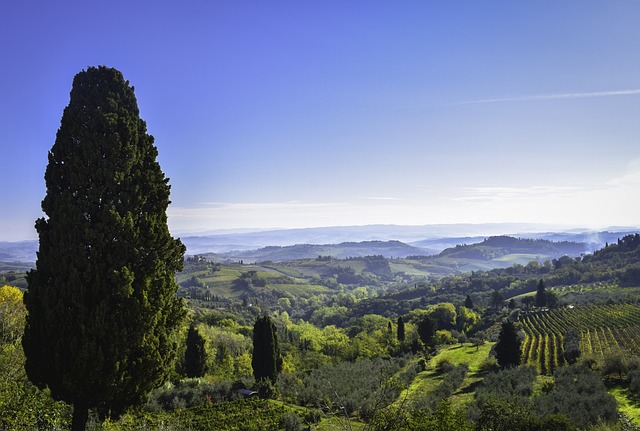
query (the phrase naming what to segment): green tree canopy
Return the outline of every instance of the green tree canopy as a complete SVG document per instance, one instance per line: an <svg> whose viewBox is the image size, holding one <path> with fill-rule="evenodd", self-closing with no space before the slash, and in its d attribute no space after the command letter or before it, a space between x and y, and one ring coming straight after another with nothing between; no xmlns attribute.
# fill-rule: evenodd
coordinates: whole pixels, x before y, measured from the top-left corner
<svg viewBox="0 0 640 431"><path fill-rule="evenodd" d="M429 315L436 325L437 329L445 329L449 330L454 328L456 321L457 315L455 307L452 303L439 303L430 307L428 310Z"/></svg>
<svg viewBox="0 0 640 431"><path fill-rule="evenodd" d="M54 145L49 152L45 178L47 191L41 206L46 216L36 221L39 238L39 251L35 269L28 274L28 290L24 299L28 314L23 342L28 376L39 388L49 387L54 398L74 404L73 430L84 430L89 408L95 408L118 416L130 406L143 403L149 391L163 383L174 364L177 347L175 334L185 315L183 302L176 298L175 272L182 269L185 247L169 234L166 212L169 202L170 187L157 161L157 149L140 116L133 88L115 68L89 67L75 76L68 105L64 111Z"/></svg>

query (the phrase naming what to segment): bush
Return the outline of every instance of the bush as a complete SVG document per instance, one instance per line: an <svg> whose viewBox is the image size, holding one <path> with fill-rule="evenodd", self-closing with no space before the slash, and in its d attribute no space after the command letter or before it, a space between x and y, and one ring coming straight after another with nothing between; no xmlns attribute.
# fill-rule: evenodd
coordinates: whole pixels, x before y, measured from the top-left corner
<svg viewBox="0 0 640 431"><path fill-rule="evenodd" d="M489 356L483 360L479 366L479 370L481 373L485 373L494 372L496 371L500 368L496 358L493 356Z"/></svg>
<svg viewBox="0 0 640 431"><path fill-rule="evenodd" d="M451 371L455 368L455 366L450 360L446 359L441 359L437 362L436 367L436 371L441 374L447 373Z"/></svg>
<svg viewBox="0 0 640 431"><path fill-rule="evenodd" d="M169 411L193 407L209 402L212 403L217 403L230 400L239 397L231 382L227 381L219 381L214 383L198 378L184 379L174 384L168 383L163 386L151 392L146 406L146 410L151 411Z"/></svg>
<svg viewBox="0 0 640 431"><path fill-rule="evenodd" d="M298 431L302 430L302 422L300 418L294 413L288 412L283 415L280 421L281 428L285 431Z"/></svg>

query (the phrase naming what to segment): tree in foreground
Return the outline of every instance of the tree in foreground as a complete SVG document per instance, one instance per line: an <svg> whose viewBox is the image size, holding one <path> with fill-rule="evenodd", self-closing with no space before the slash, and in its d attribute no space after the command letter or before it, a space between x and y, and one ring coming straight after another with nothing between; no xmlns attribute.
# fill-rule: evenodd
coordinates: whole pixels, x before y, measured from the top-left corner
<svg viewBox="0 0 640 431"><path fill-rule="evenodd" d="M28 290L24 299L28 314L23 341L28 377L40 388L49 387L54 398L73 404L72 431L85 429L89 409L96 408L104 415L118 416L131 406L143 403L149 391L163 383L174 363L177 347L175 334L185 315L183 302L176 298L177 285L173 275L183 267L184 245L169 234L166 212L169 202L170 187L158 163L153 137L147 134L145 122L140 118L134 90L119 71L102 66L90 68L75 75L68 105L64 111L54 144L49 153L45 177L47 191L41 206L46 216L36 221L39 243L36 268L28 274Z"/></svg>
<svg viewBox="0 0 640 431"><path fill-rule="evenodd" d="M191 378L204 376L207 371L207 355L205 346L206 342L203 336L199 332L193 324L191 324L187 333L186 344L186 348L184 360L185 375Z"/></svg>
<svg viewBox="0 0 640 431"><path fill-rule="evenodd" d="M257 317L253 330L253 350L252 363L253 373L256 381L267 379L274 383L278 375L282 369L282 358L279 347L275 325L269 316Z"/></svg>
<svg viewBox="0 0 640 431"><path fill-rule="evenodd" d="M521 341L518 336L516 328L513 322L506 320L502 325L497 342L495 346L496 357L497 361L501 368L514 367L518 366L520 364L521 354Z"/></svg>

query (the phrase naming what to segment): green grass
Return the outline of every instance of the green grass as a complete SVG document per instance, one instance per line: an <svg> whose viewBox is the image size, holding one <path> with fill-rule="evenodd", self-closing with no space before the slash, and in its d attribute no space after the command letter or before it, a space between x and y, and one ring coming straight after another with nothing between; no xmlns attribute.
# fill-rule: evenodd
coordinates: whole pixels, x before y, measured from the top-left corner
<svg viewBox="0 0 640 431"><path fill-rule="evenodd" d="M533 260L539 259L542 257L538 254L523 254L514 253L512 254L507 254L497 258L491 260L498 262L505 262L511 265L518 263L524 265Z"/></svg>
<svg viewBox="0 0 640 431"><path fill-rule="evenodd" d="M460 344L444 349L431 359L430 365L435 366L440 360L447 360L456 365L459 365L465 363L469 365L469 374L478 373L480 364L487 358L494 343L486 343L478 348L469 344L459 345Z"/></svg>
<svg viewBox="0 0 640 431"><path fill-rule="evenodd" d="M640 406L638 397L630 393L630 391L625 387L617 383L610 381L604 381L606 382L609 393L614 396L617 402L620 412L629 417L636 425L640 425Z"/></svg>
<svg viewBox="0 0 640 431"><path fill-rule="evenodd" d="M418 374L412 383L398 398L397 404L404 402L410 402L414 399L422 396L435 388L442 380L443 376L435 371L436 364L443 360L447 360L456 365L460 365L464 363L468 364L469 368L469 372L463 383L456 393L453 395L452 400L454 404L467 404L473 400L475 386L481 381L483 377L479 372L480 364L487 358L494 343L486 343L478 348L468 344L451 346L443 349L428 362L428 369Z"/></svg>

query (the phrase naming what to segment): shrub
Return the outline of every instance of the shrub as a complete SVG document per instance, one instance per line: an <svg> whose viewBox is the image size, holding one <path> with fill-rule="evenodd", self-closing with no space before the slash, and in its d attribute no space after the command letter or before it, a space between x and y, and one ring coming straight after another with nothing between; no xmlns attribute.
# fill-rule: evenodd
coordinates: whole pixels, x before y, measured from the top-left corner
<svg viewBox="0 0 640 431"><path fill-rule="evenodd" d="M495 372L496 371L500 368L498 364L497 359L493 356L489 356L483 360L479 366L479 371L483 373Z"/></svg>
<svg viewBox="0 0 640 431"><path fill-rule="evenodd" d="M437 362L436 367L436 371L439 373L447 373L449 372L455 368L455 366L450 360L446 359L441 359Z"/></svg>

